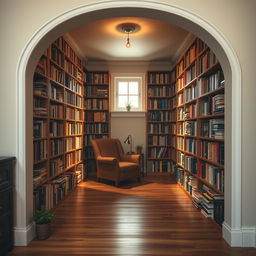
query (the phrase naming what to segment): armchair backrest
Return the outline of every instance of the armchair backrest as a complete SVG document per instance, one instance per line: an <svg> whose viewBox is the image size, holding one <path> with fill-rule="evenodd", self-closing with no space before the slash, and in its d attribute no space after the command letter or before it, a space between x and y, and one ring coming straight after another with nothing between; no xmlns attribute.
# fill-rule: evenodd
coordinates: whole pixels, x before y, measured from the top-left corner
<svg viewBox="0 0 256 256"><path fill-rule="evenodd" d="M119 139L103 138L105 139L99 139L91 140L92 145L94 150L95 158L96 158L99 156L108 157L106 156L118 158L117 159L119 162L123 153L124 155L124 152L121 144Z"/></svg>

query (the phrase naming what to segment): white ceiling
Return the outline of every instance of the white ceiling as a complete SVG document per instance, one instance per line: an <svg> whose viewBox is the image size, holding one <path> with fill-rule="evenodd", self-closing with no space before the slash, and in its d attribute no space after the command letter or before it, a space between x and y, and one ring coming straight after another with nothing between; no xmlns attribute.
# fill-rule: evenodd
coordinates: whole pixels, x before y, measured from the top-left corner
<svg viewBox="0 0 256 256"><path fill-rule="evenodd" d="M156 20L143 18L127 17L99 20L95 22L85 24L70 31L66 34L69 38L76 46L81 54L89 61L97 61L101 60L110 61L165 61L171 62L175 61L177 57L184 48L191 35L188 31L174 25ZM117 30L118 24L125 23L136 23L141 27L139 31L130 35L131 48L126 48L125 44L126 44L127 35L122 33Z"/></svg>

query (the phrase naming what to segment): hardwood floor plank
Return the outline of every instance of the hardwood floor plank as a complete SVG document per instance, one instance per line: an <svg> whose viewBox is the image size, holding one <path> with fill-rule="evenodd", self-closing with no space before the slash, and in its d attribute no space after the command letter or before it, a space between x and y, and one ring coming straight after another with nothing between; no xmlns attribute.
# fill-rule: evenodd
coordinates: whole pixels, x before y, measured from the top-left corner
<svg viewBox="0 0 256 256"><path fill-rule="evenodd" d="M155 256L168 255L182 256L186 255L195 256L223 256L256 255L256 248L230 248L222 238L221 229L213 222L205 218L191 203L189 198L169 176L147 176L141 185L128 183L119 188L106 184L89 181L80 184L56 209L56 218L52 225L53 233L47 241L32 241L28 247L17 247L7 255L9 256L74 255L120 255L124 256L141 255Z"/></svg>

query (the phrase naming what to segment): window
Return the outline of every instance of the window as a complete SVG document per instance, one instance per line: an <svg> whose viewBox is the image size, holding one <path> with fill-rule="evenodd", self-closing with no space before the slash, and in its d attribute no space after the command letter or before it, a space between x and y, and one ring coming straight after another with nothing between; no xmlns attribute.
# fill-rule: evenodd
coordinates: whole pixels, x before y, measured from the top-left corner
<svg viewBox="0 0 256 256"><path fill-rule="evenodd" d="M131 107L130 111L142 111L142 77L116 77L114 78L115 86L115 92L114 99L115 97L114 110L117 111L127 111L127 106L130 105Z"/></svg>

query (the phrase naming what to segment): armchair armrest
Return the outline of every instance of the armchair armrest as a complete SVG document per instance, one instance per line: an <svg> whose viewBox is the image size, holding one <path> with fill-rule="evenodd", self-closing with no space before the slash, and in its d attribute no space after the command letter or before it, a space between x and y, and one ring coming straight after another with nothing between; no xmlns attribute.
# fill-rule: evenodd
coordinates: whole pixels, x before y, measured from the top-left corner
<svg viewBox="0 0 256 256"><path fill-rule="evenodd" d="M140 164L141 155L139 154L135 154L125 155L125 154L121 156L122 161L130 162L134 162L135 163Z"/></svg>
<svg viewBox="0 0 256 256"><path fill-rule="evenodd" d="M97 158L97 161L100 163L104 164L108 164L112 165L116 163L117 163L117 159L114 157L101 157L101 156Z"/></svg>

